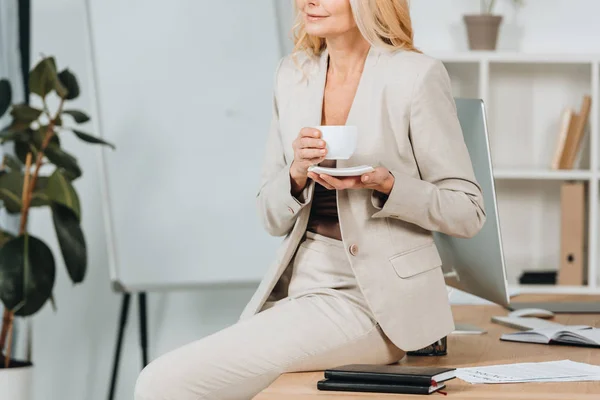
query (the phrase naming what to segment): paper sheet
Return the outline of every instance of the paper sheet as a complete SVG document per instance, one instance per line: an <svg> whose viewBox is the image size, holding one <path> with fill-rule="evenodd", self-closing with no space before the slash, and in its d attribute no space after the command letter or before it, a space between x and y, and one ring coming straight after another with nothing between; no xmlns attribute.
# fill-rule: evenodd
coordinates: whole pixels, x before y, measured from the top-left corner
<svg viewBox="0 0 600 400"><path fill-rule="evenodd" d="M488 383L508 383L531 382L555 382L578 381L600 381L600 366L576 362L569 360L562 360L560 361L534 363L521 363L498 365L463 368L457 368L456 375L458 378L473 384Z"/></svg>

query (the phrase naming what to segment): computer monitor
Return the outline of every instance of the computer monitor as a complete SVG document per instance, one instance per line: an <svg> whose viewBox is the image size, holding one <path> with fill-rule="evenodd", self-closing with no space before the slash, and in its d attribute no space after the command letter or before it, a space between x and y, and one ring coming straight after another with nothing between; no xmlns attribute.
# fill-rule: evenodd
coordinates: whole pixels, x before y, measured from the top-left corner
<svg viewBox="0 0 600 400"><path fill-rule="evenodd" d="M505 307L509 307L510 297L508 291L505 263L496 197L486 117L485 106L481 99L455 98L458 116L467 148L470 155L476 179L482 188L486 215L486 220L481 230L473 238L462 238L454 237L438 232L434 232L434 238L441 257L447 285Z"/></svg>

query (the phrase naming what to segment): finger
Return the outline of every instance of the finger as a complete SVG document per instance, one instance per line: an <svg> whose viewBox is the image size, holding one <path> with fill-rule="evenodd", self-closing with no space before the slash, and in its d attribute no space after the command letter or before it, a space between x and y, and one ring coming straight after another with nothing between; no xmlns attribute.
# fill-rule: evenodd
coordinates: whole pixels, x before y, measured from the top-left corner
<svg viewBox="0 0 600 400"><path fill-rule="evenodd" d="M327 183L316 174L312 172L309 172L308 175L309 178L313 179L316 183L320 184L326 188L330 190L334 190L335 188Z"/></svg>
<svg viewBox="0 0 600 400"><path fill-rule="evenodd" d="M326 155L327 151L326 149L300 149L299 152L300 157L305 160L322 157Z"/></svg>
<svg viewBox="0 0 600 400"><path fill-rule="evenodd" d="M307 167L307 168L313 165L317 165L323 161L324 161L325 157L324 156L322 157L314 158L303 160L301 161L304 163L306 163Z"/></svg>
<svg viewBox="0 0 600 400"><path fill-rule="evenodd" d="M321 139L317 139L309 137L302 137L300 140L299 147L302 148L325 148L326 146L326 142Z"/></svg>
<svg viewBox="0 0 600 400"><path fill-rule="evenodd" d="M320 178L330 185L339 190L342 190L348 188L348 187L347 183L342 180L339 179L325 174L319 174Z"/></svg>
<svg viewBox="0 0 600 400"><path fill-rule="evenodd" d="M361 182L365 184L366 185L378 185L382 183L385 179L387 175L387 171L378 168L371 172L363 174L361 177Z"/></svg>
<svg viewBox="0 0 600 400"><path fill-rule="evenodd" d="M318 157L320 158L304 159L298 159L297 164L303 168L307 170L308 170L309 167L317 165L324 160L324 157Z"/></svg>
<svg viewBox="0 0 600 400"><path fill-rule="evenodd" d="M305 127L306 128L302 128L299 134L299 137L303 137L320 138L321 134L320 130L319 130L315 128Z"/></svg>

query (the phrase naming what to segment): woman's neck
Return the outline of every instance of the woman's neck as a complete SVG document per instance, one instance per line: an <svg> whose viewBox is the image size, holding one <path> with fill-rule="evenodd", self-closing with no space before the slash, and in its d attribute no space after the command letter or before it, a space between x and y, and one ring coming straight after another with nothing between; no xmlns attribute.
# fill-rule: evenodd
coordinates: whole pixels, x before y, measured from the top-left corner
<svg viewBox="0 0 600 400"><path fill-rule="evenodd" d="M327 38L327 47L329 55L329 72L342 80L349 76L362 72L365 60L370 48L370 44L363 37L357 29L357 31L333 38Z"/></svg>

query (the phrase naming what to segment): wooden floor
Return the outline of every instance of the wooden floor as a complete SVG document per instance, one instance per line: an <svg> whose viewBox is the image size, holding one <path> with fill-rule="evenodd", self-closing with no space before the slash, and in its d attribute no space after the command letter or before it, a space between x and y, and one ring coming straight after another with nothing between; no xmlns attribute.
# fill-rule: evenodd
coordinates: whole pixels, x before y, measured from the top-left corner
<svg viewBox="0 0 600 400"><path fill-rule="evenodd" d="M399 363L410 365L463 367L525 362L553 361L566 359L593 364L600 365L600 348L589 348L570 346L555 346L499 341L501 333L515 332L510 328L491 323L490 318L495 315L506 315L508 311L498 306L476 305L458 305L453 307L456 322L474 324L487 329L489 333L482 335L450 335L448 342L448 355L441 357L406 357ZM534 383L473 385L457 379L447 382L447 398L484 400L499 399L574 400L576 399L600 400L600 382ZM320 391L316 389L317 380L323 379L323 371L313 372L284 374L254 399L259 400L302 400L316 397L320 399L353 400L368 398L423 398L423 395L399 395L375 393L357 393ZM600 314L557 314L553 321L571 325L580 324L600 327ZM536 301L540 300L553 301L576 301L589 300L600 301L600 296L528 295L515 297L513 301Z"/></svg>

